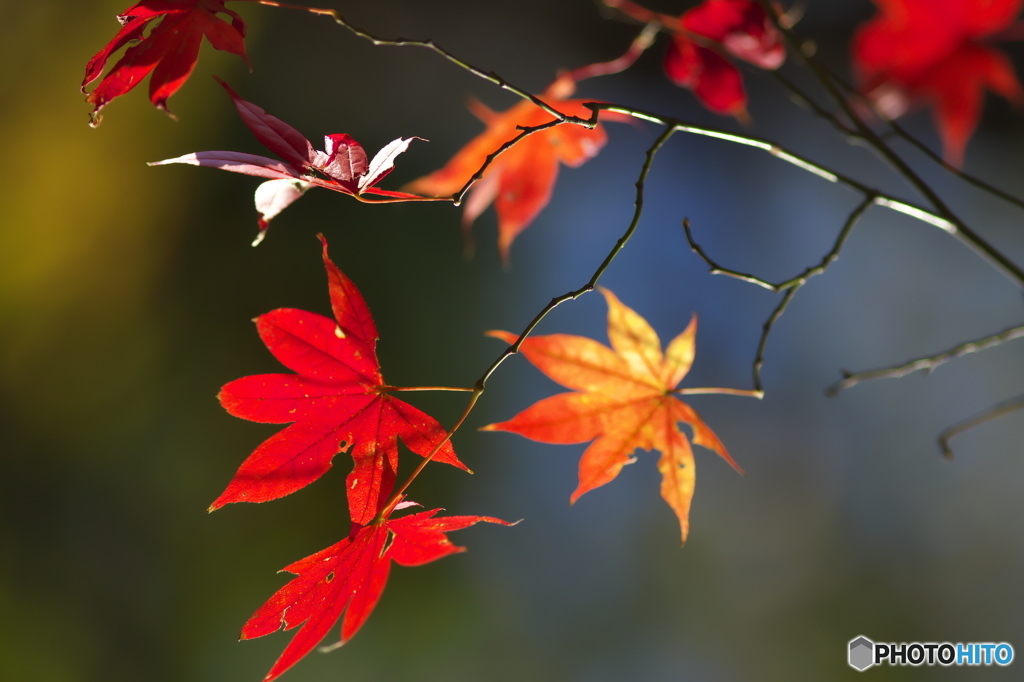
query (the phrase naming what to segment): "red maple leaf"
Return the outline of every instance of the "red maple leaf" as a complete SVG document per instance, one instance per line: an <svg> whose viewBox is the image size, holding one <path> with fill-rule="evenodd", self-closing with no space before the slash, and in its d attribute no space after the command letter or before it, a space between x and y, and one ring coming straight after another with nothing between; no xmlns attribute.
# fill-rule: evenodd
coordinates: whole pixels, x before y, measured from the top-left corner
<svg viewBox="0 0 1024 682"><path fill-rule="evenodd" d="M383 201L425 200L419 195L380 189L374 186L394 169L395 158L407 149L414 137L396 139L384 147L370 161L362 146L347 134L325 135L325 151L315 150L311 142L293 127L240 97L222 79L216 78L230 95L243 121L259 142L285 161L244 153L224 151L197 152L148 164L163 165L175 163L211 167L252 176L271 179L258 187L255 194L259 231L253 245L260 243L265 236L270 220L312 187L322 187L352 196L361 201L364 194L386 197Z"/></svg>
<svg viewBox="0 0 1024 682"><path fill-rule="evenodd" d="M961 163L966 143L979 121L985 89L989 89L1018 104L1022 98L1022 90L1011 63L1004 53L991 47L983 40L1010 28L1020 11L1023 0L875 0L880 13L859 29L853 40L853 61L861 88L887 117L895 118L906 112L912 103L919 102L935 107L934 115L947 160L955 164Z"/></svg>
<svg viewBox="0 0 1024 682"><path fill-rule="evenodd" d="M489 425L484 429L510 431L541 442L565 444L593 441L582 456L579 467L579 484L571 498L571 503L589 491L613 480L637 448L662 452L657 465L662 475L661 494L679 518L683 543L688 535L688 516L695 483L695 468L690 442L677 425L681 421L693 428L693 442L713 450L740 472L719 439L692 408L672 394L692 365L695 347L696 319L662 351L657 334L641 316L620 302L609 290L601 289L609 305L608 332L612 348L586 337L558 334L526 338L519 349L528 360L555 382L575 390L546 398L507 421ZM490 334L510 344L517 339L516 335L499 331Z"/></svg>
<svg viewBox="0 0 1024 682"><path fill-rule="evenodd" d="M592 129L570 124L563 124L531 134L497 157L473 187L465 204L462 225L468 241L468 231L473 221L493 202L498 218L499 248L503 262L508 262L509 249L516 236L527 227L550 200L560 164L577 167L595 156L606 142L605 132L600 125ZM448 197L460 190L485 162L486 157L520 134L519 127L533 127L552 121L552 115L529 101L524 101L504 112L498 113L475 101L470 108L487 126L486 130L468 143L441 169L410 183L406 188L419 193ZM584 106L584 100L569 100L575 85L570 79L558 79L542 96L543 100L565 115L589 118L593 112Z"/></svg>
<svg viewBox="0 0 1024 682"><path fill-rule="evenodd" d="M708 0L684 13L678 18L653 12L628 0L605 0L606 4L642 22L659 21L673 32L673 40L664 59L664 72L673 83L693 91L702 104L714 112L744 118L747 100L740 71L726 56L735 57L764 69L775 70L785 61L785 48L782 37L760 5L752 0Z"/></svg>
<svg viewBox="0 0 1024 682"><path fill-rule="evenodd" d="M241 639L250 639L301 626L266 676L264 682L276 679L313 649L344 614L339 641L330 648L344 644L360 629L376 605L386 585L392 561L403 566L419 566L466 549L451 543L446 534L482 522L512 525L494 517L472 516L435 517L440 508L392 519L386 519L367 526L355 526L347 539L281 569L297 576L279 590L251 616L242 628Z"/></svg>
<svg viewBox="0 0 1024 682"><path fill-rule="evenodd" d="M394 486L398 461L397 440L401 439L410 450L424 457L436 452L432 459L469 470L459 461L440 423L416 408L394 397L382 377L375 349L378 334L367 305L355 285L329 260L326 240L321 236L334 320L302 310L280 308L255 319L260 338L279 361L296 373L247 376L225 385L217 397L231 415L262 423L294 423L265 441L244 461L225 490L210 507L211 511L231 502L262 502L286 496L317 479L329 469L333 458L347 442L356 465L346 481L352 522L366 525L377 515Z"/></svg>
<svg viewBox="0 0 1024 682"><path fill-rule="evenodd" d="M123 27L116 36L88 62L82 88L83 93L88 85L100 77L111 55L123 47L128 46L121 58L86 98L94 107L91 116L91 125L98 125L101 119L98 112L112 100L130 91L152 72L149 91L150 100L157 108L167 111L166 100L180 89L195 68L201 43L204 35L215 49L236 54L248 62L244 42L246 25L239 15L225 7L225 0L144 0L126 10L117 17ZM219 13L229 15L230 23L219 17Z"/></svg>

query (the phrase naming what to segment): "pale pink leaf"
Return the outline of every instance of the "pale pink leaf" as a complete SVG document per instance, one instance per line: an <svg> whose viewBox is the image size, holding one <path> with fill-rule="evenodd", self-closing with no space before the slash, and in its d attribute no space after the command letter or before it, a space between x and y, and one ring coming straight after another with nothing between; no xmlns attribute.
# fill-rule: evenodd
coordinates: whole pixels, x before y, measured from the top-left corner
<svg viewBox="0 0 1024 682"><path fill-rule="evenodd" d="M370 162L366 172L359 180L358 187L360 191L374 185L394 168L395 158L406 150L413 139L420 139L413 137L409 138L398 138L389 143L378 152Z"/></svg>

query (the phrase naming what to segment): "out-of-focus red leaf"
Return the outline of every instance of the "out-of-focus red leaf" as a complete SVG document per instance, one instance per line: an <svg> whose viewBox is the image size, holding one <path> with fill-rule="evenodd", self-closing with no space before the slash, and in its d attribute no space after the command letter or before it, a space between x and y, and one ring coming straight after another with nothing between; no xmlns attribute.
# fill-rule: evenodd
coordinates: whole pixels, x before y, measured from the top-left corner
<svg viewBox="0 0 1024 682"><path fill-rule="evenodd" d="M203 36L218 50L233 53L248 61L244 43L246 25L239 15L225 7L225 0L144 0L121 13L118 17L123 29L88 62L82 86L82 91L101 76L107 62L114 53L127 45L125 52L86 99L94 108L91 114L91 125L98 125L101 119L100 110L112 100L127 93L151 73L149 95L154 106L166 111L168 98L178 91L194 70ZM231 22L221 19L217 14L226 14Z"/></svg>
<svg viewBox="0 0 1024 682"><path fill-rule="evenodd" d="M763 69L774 70L781 66L786 56L784 40L760 4L752 0L707 0L676 18L654 12L630 0L604 0L607 4L642 22L657 20L675 33L665 57L664 68L667 76L675 84L691 90L702 104L714 112L745 118L747 99L740 72L728 57L738 58Z"/></svg>
<svg viewBox="0 0 1024 682"><path fill-rule="evenodd" d="M683 14L680 21L687 31L720 44L728 54L764 69L771 70L779 68L785 60L785 45L782 37L766 15L761 5L751 0L708 0Z"/></svg>
<svg viewBox="0 0 1024 682"><path fill-rule="evenodd" d="M325 135L325 151L316 150L308 139L290 125L237 95L225 82L216 78L231 97L244 124L262 144L283 159L284 163L267 157L226 151L198 152L156 162L148 165L183 164L212 167L243 174L273 179L257 188L255 196L259 230L253 246L261 242L272 218L312 187L323 187L359 198L365 194L385 197L391 201L421 200L425 197L404 192L379 189L373 186L392 171L396 157L406 150L414 137L397 139L384 146L369 163L363 146L347 134ZM283 179L293 179L291 184L276 182Z"/></svg>
<svg viewBox="0 0 1024 682"><path fill-rule="evenodd" d="M735 65L715 51L698 45L684 35L676 35L665 56L663 67L668 78L677 85L692 90L699 100L709 109L717 113L738 116L742 116L746 106L747 100L741 74Z"/></svg>
<svg viewBox="0 0 1024 682"><path fill-rule="evenodd" d="M694 460L689 441L677 425L680 421L693 428L693 442L716 452L739 472L720 440L693 409L672 394L691 366L694 358L696 319L662 351L657 334L641 316L620 302L610 291L601 289L609 305L608 330L611 348L589 338L560 334L528 337L520 347L520 352L551 379L573 391L543 399L507 421L489 425L484 429L510 431L541 442L565 444L593 441L582 456L579 467L579 484L570 499L574 503L580 496L614 479L637 448L662 452L657 465L662 475L661 495L678 516L683 543L688 535L690 506L695 482ZM507 332L490 333L511 345L518 337Z"/></svg>
<svg viewBox="0 0 1024 682"><path fill-rule="evenodd" d="M458 459L440 423L416 408L394 397L382 378L376 352L377 331L365 301L354 285L329 259L323 239L323 257L335 320L302 310L278 309L256 319L257 329L268 349L295 374L272 374L244 377L225 385L218 396L225 409L234 416L265 423L294 423L263 442L243 463L223 493L211 504L210 511L232 502L262 502L285 496L316 480L330 468L334 454L349 447L355 466L346 483L352 522L366 525L377 515L393 487L398 465L398 440L423 457L437 450L432 459L468 470Z"/></svg>
<svg viewBox="0 0 1024 682"><path fill-rule="evenodd" d="M376 605L386 585L392 561L404 566L418 566L466 549L452 544L445 534L482 522L512 525L494 517L470 516L435 517L440 508L392 519L385 519L366 526L355 526L349 537L334 545L283 568L297 576L280 589L250 617L242 628L241 639L249 639L264 636L279 630L299 629L266 676L264 682L271 682L300 660L318 644L338 620L342 619L340 639L333 647L343 645L361 628Z"/></svg>
<svg viewBox="0 0 1024 682"><path fill-rule="evenodd" d="M961 163L966 144L979 120L985 91L989 89L1016 103L1022 101L1022 90L1012 65L1003 53L989 46L985 39L999 38L998 34L1011 26L1019 13L1024 0L875 0L880 12L859 29L853 40L853 62L862 91L873 100L881 113L890 118L898 118L914 104L934 106L934 116L943 143L945 159L955 164Z"/></svg>
<svg viewBox="0 0 1024 682"><path fill-rule="evenodd" d="M469 229L475 218L493 202L498 218L499 248L503 262L508 262L510 246L518 234L527 227L550 200L560 164L577 167L596 155L606 142L606 134L600 125L592 129L570 124L563 124L531 134L497 157L486 170L481 180L474 185L466 202L462 225L468 241ZM529 101L523 101L505 112L495 113L474 102L472 109L487 125L487 129L467 144L442 168L407 185L405 189L426 195L445 196L457 193L481 167L488 156L519 135L521 127L534 127L551 121L553 116ZM566 99L574 86L561 80L555 82L541 98L565 115L589 118L592 111L584 106L584 101Z"/></svg>

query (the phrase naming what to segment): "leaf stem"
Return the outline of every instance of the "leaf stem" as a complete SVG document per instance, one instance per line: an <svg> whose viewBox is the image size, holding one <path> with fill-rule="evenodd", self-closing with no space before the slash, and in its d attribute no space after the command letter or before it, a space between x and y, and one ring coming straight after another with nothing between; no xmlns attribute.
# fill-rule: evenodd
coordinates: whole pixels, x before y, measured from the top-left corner
<svg viewBox="0 0 1024 682"><path fill-rule="evenodd" d="M697 388L678 388L672 391L673 394L680 395L704 395L709 394L730 395L755 398L759 400L764 398L764 391L755 389L744 389L717 387L699 387Z"/></svg>
<svg viewBox="0 0 1024 682"><path fill-rule="evenodd" d="M379 513L375 521L386 518L394 511L395 506L404 499L406 491L414 480L419 476L440 449L448 442L461 427L472 411L482 392L482 389L473 388L471 396L461 415L454 425L445 436L422 460L401 485L392 495Z"/></svg>
<svg viewBox="0 0 1024 682"><path fill-rule="evenodd" d="M438 386L403 387L388 386L383 390L396 392L403 391L439 391L462 392L470 392L475 389L471 387L460 387Z"/></svg>

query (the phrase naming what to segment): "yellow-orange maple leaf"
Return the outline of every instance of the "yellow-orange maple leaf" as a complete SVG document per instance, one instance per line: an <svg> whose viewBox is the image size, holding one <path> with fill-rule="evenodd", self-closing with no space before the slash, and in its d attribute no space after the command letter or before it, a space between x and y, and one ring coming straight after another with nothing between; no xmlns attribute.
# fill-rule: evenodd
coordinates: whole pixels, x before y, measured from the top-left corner
<svg viewBox="0 0 1024 682"><path fill-rule="evenodd" d="M503 262L508 262L509 247L520 232L527 227L550 200L560 163L576 168L596 155L606 141L606 134L600 126L590 129L577 125L562 124L529 135L497 157L473 187L465 204L462 225L467 234L472 223L493 201L498 218L499 248ZM442 168L407 185L405 189L415 193L438 196L453 195L481 168L487 157L520 134L519 127L533 127L552 121L554 116L529 101L524 101L504 112L494 112L478 102L472 103L471 109L487 126L486 130L468 143ZM576 84L563 77L550 86L541 98L565 115L589 118L593 112L583 106L584 100L568 100Z"/></svg>
<svg viewBox="0 0 1024 682"><path fill-rule="evenodd" d="M563 444L593 441L583 454L579 467L579 485L570 498L574 503L581 495L614 479L637 448L662 452L657 465L662 476L661 495L678 516L684 544L688 534L688 517L695 484L694 458L689 440L677 425L682 421L693 429L693 442L716 452L742 474L717 436L691 407L677 398L673 391L692 366L695 352L696 318L663 351L657 334L644 318L620 302L609 290L601 289L609 305L608 333L612 348L587 337L559 334L526 338L519 350L548 377L573 391L543 399L508 421L489 425L484 429L510 431L538 441ZM511 344L518 338L512 333L497 331L490 334Z"/></svg>

